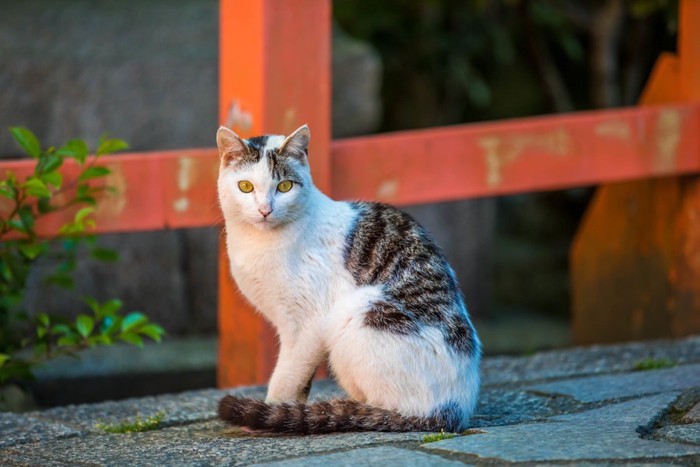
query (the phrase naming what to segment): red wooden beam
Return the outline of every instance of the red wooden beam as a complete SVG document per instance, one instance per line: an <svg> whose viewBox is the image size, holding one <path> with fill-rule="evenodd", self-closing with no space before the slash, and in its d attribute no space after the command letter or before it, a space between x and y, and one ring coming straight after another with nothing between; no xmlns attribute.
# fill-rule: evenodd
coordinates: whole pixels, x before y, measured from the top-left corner
<svg viewBox="0 0 700 467"><path fill-rule="evenodd" d="M341 199L355 198L379 200L397 204L410 204L566 188L632 179L700 171L700 105L694 103L656 107L634 108L579 113L406 132L333 141L333 197Z"/></svg>
<svg viewBox="0 0 700 467"><path fill-rule="evenodd" d="M96 232L124 232L217 225L221 219L216 192L216 179L218 168L218 155L216 149L186 149L181 150L114 155L101 158L99 164L110 168L112 173L100 182L116 188L117 194L104 193L94 217L97 224ZM36 226L39 234L49 236L55 234L60 226L74 216L75 209L51 214L39 220ZM35 161L31 159L0 162L0 173L3 177L7 171L13 172L21 179L33 172ZM69 184L77 175L79 167L70 159L61 170L64 175L64 184ZM0 208L7 207L6 202Z"/></svg>
<svg viewBox="0 0 700 467"><path fill-rule="evenodd" d="M332 196L338 199L372 199L401 205L564 188L668 175L700 172L700 104L694 103L589 112L386 134L333 141L332 147ZM215 149L194 149L162 152L124 154L104 158L103 162L114 172L106 181L118 189L120 196L107 198L97 213L98 232L117 232L217 225L221 221L216 192L218 157ZM21 174L32 170L33 160L0 162L0 174L9 169ZM70 213L39 225L40 232L51 233Z"/></svg>

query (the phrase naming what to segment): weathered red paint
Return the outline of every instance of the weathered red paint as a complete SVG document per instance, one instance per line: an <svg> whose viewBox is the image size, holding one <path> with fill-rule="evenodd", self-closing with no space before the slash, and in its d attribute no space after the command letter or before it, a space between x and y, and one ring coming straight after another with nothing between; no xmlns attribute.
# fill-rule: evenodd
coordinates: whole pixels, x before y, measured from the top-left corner
<svg viewBox="0 0 700 467"><path fill-rule="evenodd" d="M304 123L309 124L312 134L310 152L312 173L317 186L324 191L330 191L330 31L331 25L330 2L326 0L220 0L220 120L244 136L267 133L288 134ZM219 260L220 274L219 287L219 347L218 384L222 387L266 382L273 368L276 338L272 330L242 297L229 277L228 264L222 237Z"/></svg>
<svg viewBox="0 0 700 467"><path fill-rule="evenodd" d="M113 174L92 183L114 186L118 194L104 193L94 216L98 226L95 232L123 232L188 227L201 227L215 225L221 217L216 194L216 177L218 166L218 155L215 149L191 149L143 153L132 153L102 157L98 163L111 169ZM40 220L36 226L39 234L48 236L54 234L60 225L71 219L78 208L49 215ZM33 171L35 161L31 159L0 162L0 174L10 170L22 179ZM77 177L79 167L69 159L60 170L64 175L64 186Z"/></svg>
<svg viewBox="0 0 700 467"><path fill-rule="evenodd" d="M688 173L700 170L700 136L696 130L700 127L700 104L680 104L663 107L639 108L591 112L388 134L333 141L333 195L338 198L374 199L399 204L407 204L563 188L677 173Z"/></svg>

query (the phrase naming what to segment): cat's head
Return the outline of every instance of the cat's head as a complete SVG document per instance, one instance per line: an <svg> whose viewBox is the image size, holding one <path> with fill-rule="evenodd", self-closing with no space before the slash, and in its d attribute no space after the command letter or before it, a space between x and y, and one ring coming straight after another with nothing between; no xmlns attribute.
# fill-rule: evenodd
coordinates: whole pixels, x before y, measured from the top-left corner
<svg viewBox="0 0 700 467"><path fill-rule="evenodd" d="M228 128L222 127L217 131L217 141L220 157L220 169L218 183L219 199L225 216L261 229L271 229L294 222L304 213L310 192L313 188L308 162L309 128L304 125L286 137L279 135L269 135L243 139Z"/></svg>

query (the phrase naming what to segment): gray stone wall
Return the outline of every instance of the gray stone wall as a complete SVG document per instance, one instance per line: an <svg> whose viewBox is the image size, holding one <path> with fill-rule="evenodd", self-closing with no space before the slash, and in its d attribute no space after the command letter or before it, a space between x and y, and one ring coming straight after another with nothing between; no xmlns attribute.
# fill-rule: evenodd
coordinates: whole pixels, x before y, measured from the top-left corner
<svg viewBox="0 0 700 467"><path fill-rule="evenodd" d="M212 146L217 120L218 2L214 0L4 0L0 22L0 157L13 157L19 154L5 127L22 124L36 132L42 143L55 145L73 137L85 138L93 145L104 131L129 142L133 150L144 150ZM95 295L98 299L121 297L127 308L141 310L165 326L172 335L216 332L217 232L216 228L106 235L100 241L120 252L121 262L112 265L83 261L76 274L79 294ZM490 242L494 207L492 201L465 201L435 206L414 207L408 210L427 226L443 245L465 287L468 303L478 312L487 308ZM372 49L337 32L334 36L333 135L348 136L376 131L381 121L381 62ZM41 272L51 266L40 263L32 277L27 303L32 310L77 313L81 305L67 294L41 285Z"/></svg>
<svg viewBox="0 0 700 467"><path fill-rule="evenodd" d="M161 0L144 2L137 0L11 0L3 2L0 22L0 155L15 156L19 152L4 129L12 125L24 125L35 131L43 143L54 145L73 137L84 137L94 146L101 134L106 131L129 142L133 150L141 150L212 146L217 120L218 1L214 0ZM79 294L93 295L101 299L120 297L129 309L143 310L173 333L212 332L215 328L216 288L216 248L217 232L213 229L104 235L100 242L119 251L122 260L115 264L99 264L82 260L76 274ZM75 313L82 305L58 289L41 286L41 266L33 274L28 303L32 310Z"/></svg>

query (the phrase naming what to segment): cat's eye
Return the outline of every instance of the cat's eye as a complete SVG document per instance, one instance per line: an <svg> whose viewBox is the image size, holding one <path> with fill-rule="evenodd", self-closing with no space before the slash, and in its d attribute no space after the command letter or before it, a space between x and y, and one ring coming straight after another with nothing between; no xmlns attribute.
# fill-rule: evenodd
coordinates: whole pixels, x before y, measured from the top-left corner
<svg viewBox="0 0 700 467"><path fill-rule="evenodd" d="M289 180L285 180L280 182L277 186L277 190L284 193L290 191L293 185L293 182Z"/></svg>
<svg viewBox="0 0 700 467"><path fill-rule="evenodd" d="M248 193L252 192L254 187L252 183L249 181L244 180L238 182L238 186L240 190L244 193Z"/></svg>

